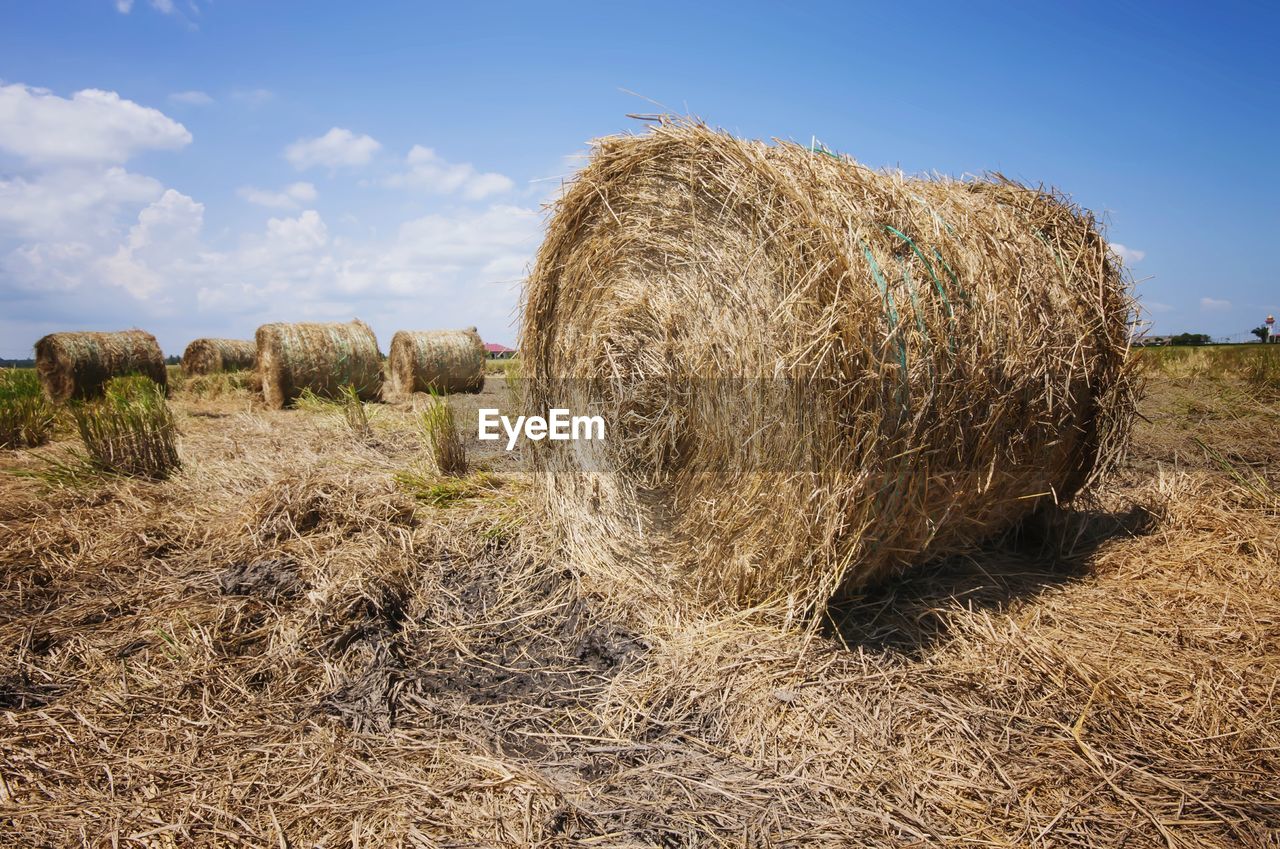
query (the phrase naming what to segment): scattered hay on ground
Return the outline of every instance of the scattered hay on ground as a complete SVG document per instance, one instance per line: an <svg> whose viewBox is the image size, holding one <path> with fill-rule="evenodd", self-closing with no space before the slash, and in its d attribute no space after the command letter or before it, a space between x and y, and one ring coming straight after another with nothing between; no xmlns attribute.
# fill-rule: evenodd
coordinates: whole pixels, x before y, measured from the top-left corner
<svg viewBox="0 0 1280 849"><path fill-rule="evenodd" d="M1239 388L1193 379L1175 393L1157 379L1136 434L1140 453L1069 526L1034 527L863 591L830 610L823 631L789 631L742 615L640 616L624 597L599 595L527 508L520 475L504 473L443 510L411 497L394 479L421 451L413 411L386 408L382 446L333 439L333 421L223 402L223 418L188 417L193 401L177 397L189 469L163 483L111 478L88 490L46 492L6 475L0 501L0 829L14 846L145 843L178 845L761 846L1041 845L1132 849L1266 846L1280 838L1280 705L1272 692L1280 671L1280 508L1271 489L1244 486L1194 440L1225 456L1211 426L1184 412L1183 389L1211 405L1233 405ZM1258 433L1258 451L1280 451L1275 428Z"/></svg>

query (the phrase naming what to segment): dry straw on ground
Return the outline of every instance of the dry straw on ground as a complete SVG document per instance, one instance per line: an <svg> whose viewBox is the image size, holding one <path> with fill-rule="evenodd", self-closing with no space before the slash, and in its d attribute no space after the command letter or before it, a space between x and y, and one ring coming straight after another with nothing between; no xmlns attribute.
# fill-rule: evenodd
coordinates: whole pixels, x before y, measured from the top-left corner
<svg viewBox="0 0 1280 849"><path fill-rule="evenodd" d="M183 370L186 375L209 374L221 372L254 369L257 349L255 341L247 340L216 338L199 338L191 342L185 350L182 359Z"/></svg>
<svg viewBox="0 0 1280 849"><path fill-rule="evenodd" d="M387 383L385 389L388 398L400 399L417 392L479 392L484 384L486 351L475 327L463 330L399 331L393 336L387 366Z"/></svg>
<svg viewBox="0 0 1280 849"><path fill-rule="evenodd" d="M36 366L44 391L50 399L56 402L100 396L107 381L114 377L132 374L145 375L162 387L167 386L167 374L163 354L154 336L141 330L134 329L120 332L63 332L48 334L35 344Z"/></svg>
<svg viewBox="0 0 1280 849"><path fill-rule="evenodd" d="M639 847L1192 849L1276 846L1280 836L1280 652L1280 430L1247 386L1156 375L1123 476L1106 484L1099 512L1074 516L1067 549L1014 538L912 572L833 612L830 633L795 633L743 615L685 617L638 629L627 598L594 595L571 559L547 544L539 512L518 506L519 480L507 475L482 497L440 508L409 499L392 478L421 455L415 414L404 408L382 410L377 445L336 437L337 420L178 396L188 470L161 483L109 478L90 490L43 491L35 479L0 475L0 844L18 847ZM6 454L6 463L32 462L44 450Z"/></svg>
<svg viewBox="0 0 1280 849"><path fill-rule="evenodd" d="M1091 215L1054 194L1003 180L920 179L880 172L801 146L739 140L695 124L663 123L644 135L607 138L557 205L526 290L521 345L530 408L603 412L611 430L603 443L541 443L539 461L548 511L573 554L603 579L629 588L647 587L663 602L686 596L732 606L778 604L794 615L819 609L838 589L852 590L920 561L964 550L1043 507L1072 498L1111 466L1123 448L1133 411L1133 378L1126 360L1131 300L1121 270Z"/></svg>
<svg viewBox="0 0 1280 849"><path fill-rule="evenodd" d="M279 408L291 404L305 388L324 398L339 398L344 387L352 387L361 400L376 400L380 395L382 362L374 333L365 322L354 320L347 323L272 323L259 327L256 334L258 372L261 379L264 398L270 407Z"/></svg>

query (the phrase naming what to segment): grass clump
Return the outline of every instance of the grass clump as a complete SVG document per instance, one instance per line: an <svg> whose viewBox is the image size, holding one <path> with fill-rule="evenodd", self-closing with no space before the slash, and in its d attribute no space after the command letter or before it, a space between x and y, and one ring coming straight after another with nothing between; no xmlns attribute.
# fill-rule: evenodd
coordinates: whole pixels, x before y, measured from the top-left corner
<svg viewBox="0 0 1280 849"><path fill-rule="evenodd" d="M184 378L181 383L182 392L188 397L202 399L217 399L249 392L254 388L255 374L252 370L219 372L191 375ZM171 385L175 384L171 377Z"/></svg>
<svg viewBox="0 0 1280 849"><path fill-rule="evenodd" d="M56 419L56 410L43 394L36 371L32 369L0 369L0 448L17 448L38 446L48 441L52 435Z"/></svg>
<svg viewBox="0 0 1280 849"><path fill-rule="evenodd" d="M325 398L308 389L303 389L294 403L295 407L304 411L336 415L342 419L355 437L362 441L369 441L373 435L371 420L367 406L361 399L358 391L353 385L347 385L340 388L336 398Z"/></svg>
<svg viewBox="0 0 1280 849"><path fill-rule="evenodd" d="M100 400L75 404L71 408L71 414L87 452L86 461L96 470L110 474L154 480L166 479L181 466L177 448L178 431L175 418L166 401L164 388L143 376L117 377L108 382Z"/></svg>
<svg viewBox="0 0 1280 849"><path fill-rule="evenodd" d="M465 448L457 428L453 410L447 399L433 392L431 400L419 419L419 428L428 450L429 457L435 469L440 475L460 477L467 473L468 466Z"/></svg>
<svg viewBox="0 0 1280 849"><path fill-rule="evenodd" d="M499 489L501 482L499 478L491 473L482 471L465 477L442 477L412 469L397 472L393 478L402 489L417 500L434 507L449 507L460 502L487 496Z"/></svg>
<svg viewBox="0 0 1280 849"><path fill-rule="evenodd" d="M464 444L457 428L453 410L447 399L433 392L429 404L418 417L418 427L426 450L424 461L414 468L397 473L394 478L399 485L416 499L434 507L447 507L459 502L487 495L498 488L499 480L485 470L468 475L469 465Z"/></svg>

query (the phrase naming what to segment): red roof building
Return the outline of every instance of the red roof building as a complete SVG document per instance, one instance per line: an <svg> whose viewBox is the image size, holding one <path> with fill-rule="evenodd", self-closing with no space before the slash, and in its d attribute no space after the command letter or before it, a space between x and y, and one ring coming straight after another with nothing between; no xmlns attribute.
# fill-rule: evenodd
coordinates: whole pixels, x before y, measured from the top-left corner
<svg viewBox="0 0 1280 849"><path fill-rule="evenodd" d="M489 358L505 359L513 357L517 353L516 349L510 348L498 343L485 343L485 348Z"/></svg>

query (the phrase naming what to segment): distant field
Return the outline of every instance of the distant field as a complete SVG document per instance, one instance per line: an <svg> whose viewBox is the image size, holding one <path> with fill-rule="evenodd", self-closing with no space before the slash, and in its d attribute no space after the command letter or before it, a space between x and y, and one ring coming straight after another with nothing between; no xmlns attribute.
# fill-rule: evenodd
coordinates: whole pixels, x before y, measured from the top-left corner
<svg viewBox="0 0 1280 849"><path fill-rule="evenodd" d="M1244 344L1240 345L1176 346L1137 349L1137 354L1151 370L1170 377L1181 378L1205 377L1214 378L1239 378L1261 389L1280 389L1280 344Z"/></svg>

